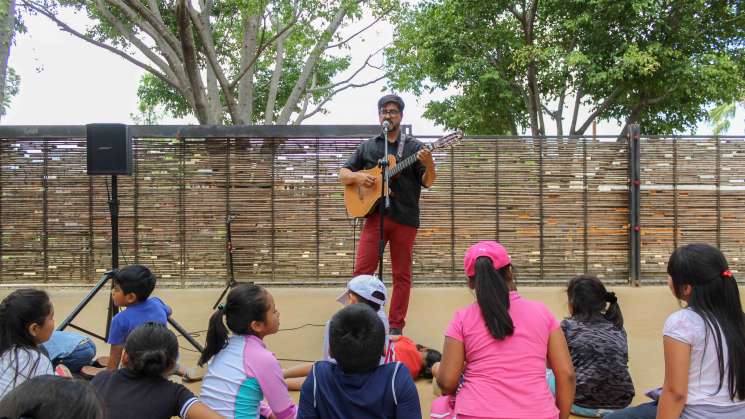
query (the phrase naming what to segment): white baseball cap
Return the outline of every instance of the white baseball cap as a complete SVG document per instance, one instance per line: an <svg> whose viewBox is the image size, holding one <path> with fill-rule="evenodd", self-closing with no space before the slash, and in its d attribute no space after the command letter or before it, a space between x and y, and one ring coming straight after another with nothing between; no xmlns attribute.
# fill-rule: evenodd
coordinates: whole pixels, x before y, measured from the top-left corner
<svg viewBox="0 0 745 419"><path fill-rule="evenodd" d="M385 285L377 276L371 275L358 275L351 279L347 285L347 289L336 300L345 305L349 304L349 300L348 291L351 291L363 298L384 307L387 296ZM374 296L375 291L383 294L383 299Z"/></svg>

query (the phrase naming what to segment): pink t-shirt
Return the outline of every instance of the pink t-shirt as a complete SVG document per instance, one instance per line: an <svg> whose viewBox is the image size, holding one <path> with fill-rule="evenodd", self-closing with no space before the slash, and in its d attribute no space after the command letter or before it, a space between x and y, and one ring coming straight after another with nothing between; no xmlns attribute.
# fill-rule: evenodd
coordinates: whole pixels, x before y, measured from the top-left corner
<svg viewBox="0 0 745 419"><path fill-rule="evenodd" d="M509 313L514 325L514 334L500 341L493 338L489 332L477 302L456 312L444 335L464 343L466 364L463 384L456 396L455 412L459 415L493 418L511 418L554 419L560 415L546 380L547 351L550 333L559 328L559 323L546 306L539 302L522 299L514 290L510 295Z"/></svg>

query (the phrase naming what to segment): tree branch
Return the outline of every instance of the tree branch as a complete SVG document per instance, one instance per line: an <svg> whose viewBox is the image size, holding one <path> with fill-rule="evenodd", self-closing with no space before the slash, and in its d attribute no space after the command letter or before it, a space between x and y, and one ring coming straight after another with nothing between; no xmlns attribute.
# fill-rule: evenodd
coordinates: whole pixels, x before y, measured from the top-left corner
<svg viewBox="0 0 745 419"><path fill-rule="evenodd" d="M348 84L335 90L328 95L311 113L305 115L302 121L309 118L320 111L325 103L326 103L334 96L340 92L345 90L349 88L355 88L364 87L378 82L385 79L386 75L382 75L382 76L366 82L358 84Z"/></svg>
<svg viewBox="0 0 745 419"><path fill-rule="evenodd" d="M174 49L166 40L161 33L145 20L135 11L120 0L106 0L106 2L122 11L137 27L141 29L154 40L155 46L163 52L164 57L182 84L186 86L188 82L186 74L183 68L183 59L180 48Z"/></svg>
<svg viewBox="0 0 745 419"><path fill-rule="evenodd" d="M156 17L158 21L163 22L162 16L159 9L158 4L156 0L148 0L149 7L154 16Z"/></svg>
<svg viewBox="0 0 745 419"><path fill-rule="evenodd" d="M304 96L303 105L296 119L292 125L299 125L305 118L310 100L313 95L307 90ZM317 73L314 73L310 87L311 89L315 87L317 83Z"/></svg>
<svg viewBox="0 0 745 419"><path fill-rule="evenodd" d="M235 87L256 62L258 58L269 45L270 45L286 32L292 28L297 22L300 15L300 11L298 10L291 21L284 27L279 31L275 35L268 39L266 43L260 45L256 52L255 56L253 58L241 71L237 77L230 85L231 88L235 88Z"/></svg>
<svg viewBox="0 0 745 419"><path fill-rule="evenodd" d="M350 76L346 79L342 81L331 84L314 88L309 90L309 91L313 92L326 90L335 88L339 86L350 82L361 72L367 67L371 67L378 68L369 64L369 60L376 55L385 48L385 46L370 54L367 58L363 64Z"/></svg>
<svg viewBox="0 0 745 419"><path fill-rule="evenodd" d="M162 21L138 0L123 0L127 5L133 9L149 23L153 26L153 29L157 31L174 51L181 53L181 45L179 45L179 41L169 30Z"/></svg>
<svg viewBox="0 0 745 419"><path fill-rule="evenodd" d="M192 22L196 28L198 36L202 42L202 46L209 64L217 79L223 92L228 110L232 120L237 122L238 118L237 105L229 83L220 65L215 49L212 34L207 31L198 12L192 7L190 1L185 1L185 6L187 9Z"/></svg>
<svg viewBox="0 0 745 419"><path fill-rule="evenodd" d="M525 17L523 13L518 12L516 8L513 3L513 5L509 6L508 10L512 13L519 22L524 25L525 23Z"/></svg>
<svg viewBox="0 0 745 419"><path fill-rule="evenodd" d="M582 90L582 86L580 85L577 89L575 98L575 102L573 110L573 115L569 133L570 136L576 135L576 130L575 132L578 116L579 108L581 104L581 99L585 93Z"/></svg>
<svg viewBox="0 0 745 419"><path fill-rule="evenodd" d="M327 46L326 49L330 49L338 47L345 44L369 29L372 27L385 17L393 9L387 9L378 17L370 24L366 26L357 32L350 36L344 40L332 45Z"/></svg>
<svg viewBox="0 0 745 419"><path fill-rule="evenodd" d="M71 27L59 19L51 12L42 6L27 0L22 0L25 6L39 13L52 21L59 26L61 30L81 39L87 42L116 54L135 65L149 72L177 90L181 90L179 85L167 76L156 69L146 64L115 48L81 33Z"/></svg>
<svg viewBox="0 0 745 419"><path fill-rule="evenodd" d="M284 42L292 31L287 31L281 36L276 41L275 63L269 88L267 100L265 108L265 114L264 123L268 125L272 123L274 119L274 115L278 93L279 84L282 76L284 61Z"/></svg>
<svg viewBox="0 0 745 419"><path fill-rule="evenodd" d="M593 120L602 112L609 108L613 104L623 91L623 85L619 84L613 91L604 101L601 105L598 106L582 125L576 133L578 135L582 135L586 129L590 126Z"/></svg>
<svg viewBox="0 0 745 419"><path fill-rule="evenodd" d="M303 91L307 88L307 84L321 55L326 48L331 38L347 15L347 8L342 4L338 9L324 31L321 35L317 43L309 55L306 61L302 71L283 107L277 120L277 124L286 124L294 110Z"/></svg>
<svg viewBox="0 0 745 419"><path fill-rule="evenodd" d="M104 0L96 0L96 4L99 10L107 21L116 29L118 33L139 50L156 65L162 70L164 74L173 80L178 84L182 84L182 82L166 61L152 51L146 44L136 37L134 33L124 26L120 20L112 13Z"/></svg>

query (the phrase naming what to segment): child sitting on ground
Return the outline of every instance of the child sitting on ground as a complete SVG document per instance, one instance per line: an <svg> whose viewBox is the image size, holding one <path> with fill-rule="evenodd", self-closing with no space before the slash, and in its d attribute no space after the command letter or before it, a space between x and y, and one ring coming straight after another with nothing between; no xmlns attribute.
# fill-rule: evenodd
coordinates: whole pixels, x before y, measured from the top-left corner
<svg viewBox="0 0 745 419"><path fill-rule="evenodd" d="M310 374L303 384L300 397L299 419L322 418L326 419L421 418L420 404L416 387L406 367L398 362L379 365L380 355L385 349L385 332L382 322L371 308L363 304L355 304L344 308L334 315L330 322L330 354L337 362L319 361L314 364Z"/></svg>
<svg viewBox="0 0 745 419"><path fill-rule="evenodd" d="M610 419L666 419L670 418L693 419L707 418L726 419L745 419L745 321L737 282L724 256L718 248L705 244L689 244L675 250L669 259L667 268L669 288L676 299L686 302L686 307L673 313L667 318L663 330L663 341L665 364L664 383L657 401L613 412L604 417Z"/></svg>
<svg viewBox="0 0 745 419"><path fill-rule="evenodd" d="M50 338L54 329L54 311L53 306L46 292L34 289L18 289L4 298L0 304L0 400L6 394L25 381L33 377L41 375L54 374L52 365L47 355L40 346Z"/></svg>
<svg viewBox="0 0 745 419"><path fill-rule="evenodd" d="M568 284L567 291L570 317L560 323L565 335L576 374L576 394L571 410L573 414L588 417L601 417L615 410L627 407L631 402L635 394L634 386L628 368L628 354L627 335L623 325L623 317L615 294L607 290L598 278L587 274L573 278ZM547 371L550 387L554 385L553 372Z"/></svg>
<svg viewBox="0 0 745 419"><path fill-rule="evenodd" d="M131 265L112 272L112 281L113 285L111 295L114 305L127 308L112 318L108 342L111 346L109 360L107 368L113 371L119 367L124 343L131 332L137 327L145 323L152 322L166 325L168 318L172 312L170 308L163 301L156 297L150 297L156 283L156 277L147 267L140 265Z"/></svg>
<svg viewBox="0 0 745 419"><path fill-rule="evenodd" d="M401 335L394 335L389 337L390 341L387 351L393 354L391 358L393 362L401 362L406 366L414 380L420 378L433 379L433 366L441 361L441 352L416 343L408 337Z"/></svg>
<svg viewBox="0 0 745 419"><path fill-rule="evenodd" d="M476 302L456 312L446 331L442 358L435 380L445 395L434 400L431 411L431 417L466 419L488 417L512 418L525 417L545 419L568 419L574 397L574 373L570 355L559 323L546 306L538 302L524 299L518 294L514 279L510 256L502 245L493 241L478 242L468 249L464 258L464 268L470 288L475 290ZM556 377L556 398L552 395L546 380L546 366L551 369Z"/></svg>
<svg viewBox="0 0 745 419"><path fill-rule="evenodd" d="M107 419L133 419L137 418L160 419L169 419L175 415L185 419L220 419L221 417L200 401L183 385L169 381L166 377L175 367L178 356L178 342L176 336L164 325L156 323L147 323L139 326L131 332L127 338L122 355L123 368L115 371L105 371L96 375L91 382L104 402Z"/></svg>
<svg viewBox="0 0 745 419"><path fill-rule="evenodd" d="M384 308L387 295L385 285L376 276L370 275L358 275L350 280L347 285L347 289L337 298L337 301L344 305L359 304L359 303L367 305L375 311L383 323L385 332L385 347L388 348L388 320ZM283 375L290 390L300 390L302 384L312 368L313 363L305 363L283 370ZM329 321L324 327L322 360L335 362L329 353ZM392 354L386 350L379 360L381 364L391 361Z"/></svg>
<svg viewBox="0 0 745 419"><path fill-rule="evenodd" d="M51 337L43 346L47 352L53 366L64 365L72 373L79 373L83 367L91 364L96 353L96 346L90 338L74 332L58 331L54 331Z"/></svg>
<svg viewBox="0 0 745 419"><path fill-rule="evenodd" d="M280 365L273 353L268 350L263 341L264 337L276 333L279 327L279 313L276 308L272 295L262 287L248 284L242 284L235 287L229 292L224 306L220 306L210 319L206 340L206 346L199 361L200 367L209 361L208 370L201 387L201 400L224 417L231 418L252 418L295 419L297 408L289 396ZM233 336L228 336L228 329L233 332ZM268 406L263 402L264 398L268 402Z"/></svg>

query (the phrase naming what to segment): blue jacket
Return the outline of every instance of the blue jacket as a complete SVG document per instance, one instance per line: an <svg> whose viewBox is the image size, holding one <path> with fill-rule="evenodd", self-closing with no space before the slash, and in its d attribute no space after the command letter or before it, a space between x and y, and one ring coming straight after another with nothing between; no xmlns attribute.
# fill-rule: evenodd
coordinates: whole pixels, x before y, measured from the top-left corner
<svg viewBox="0 0 745 419"><path fill-rule="evenodd" d="M297 419L310 419L314 418L325 419L418 419L422 417L419 399L416 387L406 367L399 362L381 365L372 372L364 374L344 374L338 365L327 361L319 361L314 364L312 371L302 386Z"/></svg>

